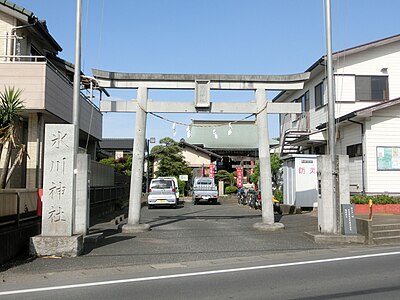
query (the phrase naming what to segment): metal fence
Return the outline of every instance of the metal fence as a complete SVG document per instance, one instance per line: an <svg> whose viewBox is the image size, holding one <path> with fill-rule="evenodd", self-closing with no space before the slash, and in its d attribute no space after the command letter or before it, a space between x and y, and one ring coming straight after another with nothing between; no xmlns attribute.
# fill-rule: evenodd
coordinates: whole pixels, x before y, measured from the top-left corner
<svg viewBox="0 0 400 300"><path fill-rule="evenodd" d="M0 226L4 226L13 224L19 227L22 222L30 220L37 218L37 200L38 198L37 189L5 189L0 191Z"/></svg>
<svg viewBox="0 0 400 300"><path fill-rule="evenodd" d="M15 226L19 227L21 223L35 219L40 219L38 212L38 189L5 189L0 191L0 228L11 226ZM90 224L94 224L95 220L122 208L127 205L129 197L129 190L130 188L128 184L124 185L104 187L90 187Z"/></svg>

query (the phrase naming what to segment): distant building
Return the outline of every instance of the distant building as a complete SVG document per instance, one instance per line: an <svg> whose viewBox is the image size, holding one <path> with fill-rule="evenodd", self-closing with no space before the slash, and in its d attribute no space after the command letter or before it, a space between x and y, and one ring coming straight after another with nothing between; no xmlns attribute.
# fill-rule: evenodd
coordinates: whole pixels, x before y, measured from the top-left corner
<svg viewBox="0 0 400 300"><path fill-rule="evenodd" d="M230 171L234 171L237 166L244 166L244 178L248 178L250 174L250 165L258 159L258 130L255 121L200 120L193 120L191 128L191 136L185 140L189 143L221 156L223 158L217 160L217 169L222 169ZM280 143L276 140L270 139L270 147Z"/></svg>
<svg viewBox="0 0 400 300"><path fill-rule="evenodd" d="M188 143L182 138L179 143L182 149L182 154L189 167L193 168L193 177L200 176L209 176L209 168L211 164L218 160L222 160L222 156L200 147Z"/></svg>
<svg viewBox="0 0 400 300"><path fill-rule="evenodd" d="M133 151L134 139L132 138L103 138L99 143L99 147L102 154L107 156L109 157L113 157L116 159L123 157L127 155L132 155Z"/></svg>
<svg viewBox="0 0 400 300"><path fill-rule="evenodd" d="M350 183L350 191L354 194L378 194L383 193L400 194L400 117L400 35L396 35L333 53L335 113L337 127L335 141L335 146L337 154L349 155ZM310 78L305 83L303 90L282 92L273 99L274 102L297 102L302 104L303 113L282 115L280 119L281 137L280 153L283 155L296 153L323 154L327 153L327 107L326 84L326 59L324 55L306 70L311 73Z"/></svg>

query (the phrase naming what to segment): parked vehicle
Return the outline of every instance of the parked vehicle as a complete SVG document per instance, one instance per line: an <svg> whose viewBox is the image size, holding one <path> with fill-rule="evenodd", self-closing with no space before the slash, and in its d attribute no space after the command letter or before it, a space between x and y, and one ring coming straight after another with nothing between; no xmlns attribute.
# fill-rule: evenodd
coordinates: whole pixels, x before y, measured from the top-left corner
<svg viewBox="0 0 400 300"><path fill-rule="evenodd" d="M192 198L193 200L193 204L196 205L201 201L206 201L209 203L217 204L218 198L218 193L217 188L214 182L213 178L205 177L197 177L194 179L193 190Z"/></svg>
<svg viewBox="0 0 400 300"><path fill-rule="evenodd" d="M176 188L175 191L176 196L178 204L179 202L179 188L178 181L176 177L170 176L172 177L159 177L156 179L168 179L173 180Z"/></svg>
<svg viewBox="0 0 400 300"><path fill-rule="evenodd" d="M261 192L257 192L259 193L257 194L254 192L249 192L249 198L248 205L253 208L262 210L262 201ZM272 199L274 212L277 212L279 215L281 212L280 204L279 201L274 197L276 196L272 195Z"/></svg>
<svg viewBox="0 0 400 300"><path fill-rule="evenodd" d="M239 188L237 193L238 199L238 203L239 205L243 205L247 204L247 201L246 196L247 198L246 192L243 188Z"/></svg>
<svg viewBox="0 0 400 300"><path fill-rule="evenodd" d="M178 207L177 206L176 188L174 181L171 179L161 179L157 178L152 180L150 184L149 192L147 201L149 210L156 205L168 205L174 208Z"/></svg>

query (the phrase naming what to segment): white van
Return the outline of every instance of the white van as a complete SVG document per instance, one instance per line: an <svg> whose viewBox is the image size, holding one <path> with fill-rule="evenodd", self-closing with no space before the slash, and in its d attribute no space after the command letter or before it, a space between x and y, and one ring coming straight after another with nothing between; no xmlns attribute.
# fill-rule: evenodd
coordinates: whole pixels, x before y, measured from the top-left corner
<svg viewBox="0 0 400 300"><path fill-rule="evenodd" d="M170 177L159 177L156 179L166 179L173 180L175 184L176 190L175 188L175 193L178 204L179 202L179 188L178 181L176 177L172 177L172 176Z"/></svg>
<svg viewBox="0 0 400 300"><path fill-rule="evenodd" d="M176 208L178 203L177 204L177 199L175 193L176 188L173 179L158 179L160 178L151 180L149 191L148 198L147 204L148 202L148 209L152 208L156 205L167 205Z"/></svg>

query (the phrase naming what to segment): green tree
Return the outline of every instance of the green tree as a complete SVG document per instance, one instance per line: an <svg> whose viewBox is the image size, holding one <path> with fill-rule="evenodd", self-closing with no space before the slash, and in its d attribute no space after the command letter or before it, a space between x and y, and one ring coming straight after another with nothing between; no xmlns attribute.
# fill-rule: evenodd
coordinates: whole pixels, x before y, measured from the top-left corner
<svg viewBox="0 0 400 300"><path fill-rule="evenodd" d="M22 90L11 87L5 87L4 92L0 92L0 158L3 150L3 146L6 146L7 151L5 157L1 175L0 176L0 188L4 189L11 177L15 169L22 161L26 153L26 149L25 145L18 143L17 131L19 123L19 116L23 109L23 101L21 100ZM18 152L10 168L10 166L13 149L18 149Z"/></svg>
<svg viewBox="0 0 400 300"><path fill-rule="evenodd" d="M216 181L222 181L224 182L224 186L233 186L235 182L235 176L234 174L229 172L225 170L218 170L217 174L215 176Z"/></svg>
<svg viewBox="0 0 400 300"><path fill-rule="evenodd" d="M157 170L155 173L155 177L166 176L174 176L178 178L180 174L181 175L191 175L191 168L189 168L182 154L182 149L176 141L168 137L166 137L160 140L160 144L152 148L151 154L154 158L155 164L157 164Z"/></svg>
<svg viewBox="0 0 400 300"><path fill-rule="evenodd" d="M124 174L129 176L131 175L132 161L132 155L128 155L117 159L111 158L107 158L100 160L100 163L113 167L115 172Z"/></svg>
<svg viewBox="0 0 400 300"><path fill-rule="evenodd" d="M271 173L271 177L272 181L277 188L280 189L280 186L282 174L281 168L283 163L279 156L280 155L278 155L274 153L270 155ZM253 183L257 184L259 179L260 171L260 169L259 160L256 164L254 171L254 174L251 175L250 180Z"/></svg>

